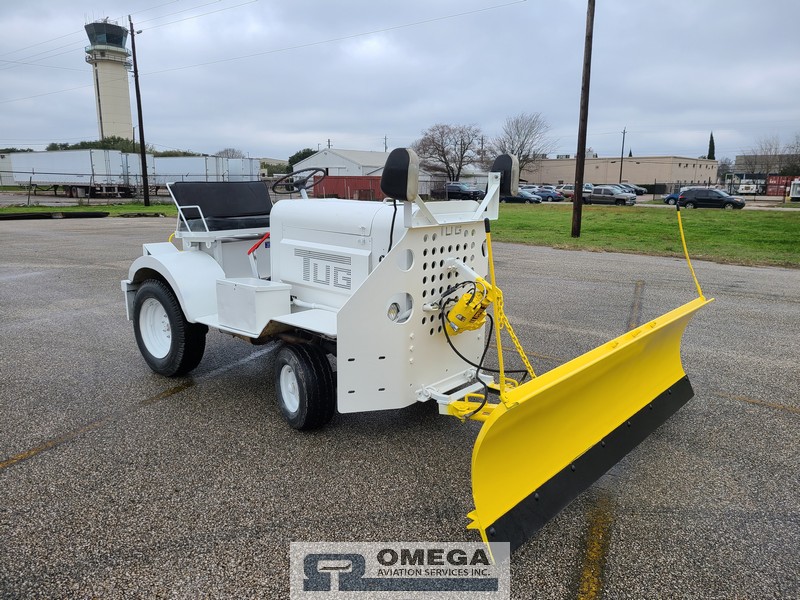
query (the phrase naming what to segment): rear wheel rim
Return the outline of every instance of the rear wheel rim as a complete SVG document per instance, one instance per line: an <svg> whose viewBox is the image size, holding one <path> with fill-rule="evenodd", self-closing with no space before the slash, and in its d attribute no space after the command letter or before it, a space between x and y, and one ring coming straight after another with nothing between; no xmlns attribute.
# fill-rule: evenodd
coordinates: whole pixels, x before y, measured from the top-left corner
<svg viewBox="0 0 800 600"><path fill-rule="evenodd" d="M296 413L299 408L300 403L299 388L296 375L292 367L287 364L282 367L279 380L282 402L289 413Z"/></svg>
<svg viewBox="0 0 800 600"><path fill-rule="evenodd" d="M170 350L172 342L171 325L165 307L156 299L151 297L146 299L142 304L139 317L139 322L142 341L150 354L156 358L165 358Z"/></svg>

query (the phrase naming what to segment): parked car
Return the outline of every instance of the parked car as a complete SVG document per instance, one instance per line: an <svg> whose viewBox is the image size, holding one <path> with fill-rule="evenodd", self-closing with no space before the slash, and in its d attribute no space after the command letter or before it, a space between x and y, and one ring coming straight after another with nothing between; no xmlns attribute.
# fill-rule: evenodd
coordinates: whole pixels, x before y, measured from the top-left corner
<svg viewBox="0 0 800 600"><path fill-rule="evenodd" d="M543 187L541 187L534 193L542 198L540 199L545 202L559 202L564 200L564 195L560 192Z"/></svg>
<svg viewBox="0 0 800 600"><path fill-rule="evenodd" d="M563 184L556 187L556 191L560 192L565 198L572 198L574 195L574 184Z"/></svg>
<svg viewBox="0 0 800 600"><path fill-rule="evenodd" d="M445 191L447 199L458 199L479 200L483 198L486 193L475 186L460 182L450 182L445 185Z"/></svg>
<svg viewBox="0 0 800 600"><path fill-rule="evenodd" d="M742 209L745 205L744 199L736 196L732 196L721 190L710 188L692 188L681 192L677 202L679 206L687 208L704 208Z"/></svg>
<svg viewBox="0 0 800 600"><path fill-rule="evenodd" d="M583 188L582 195L583 203L586 204L589 196L593 191L594 189L594 185L589 183L585 183L584 185L583 183Z"/></svg>
<svg viewBox="0 0 800 600"><path fill-rule="evenodd" d="M675 205L678 200L680 193L676 192L666 195L663 196L663 200L665 204L674 205Z"/></svg>
<svg viewBox="0 0 800 600"><path fill-rule="evenodd" d="M611 204L620 206L625 205L634 205L636 202L636 195L632 193L622 191L621 188L614 186L594 186L592 191L584 195L584 202L587 204Z"/></svg>
<svg viewBox="0 0 800 600"><path fill-rule="evenodd" d="M616 185L638 196L647 193L647 189L633 184L627 183L621 183Z"/></svg>
<svg viewBox="0 0 800 600"><path fill-rule="evenodd" d="M517 196L500 196L500 203L524 203L526 204L541 203L542 199L539 195L534 194L527 190L519 189Z"/></svg>

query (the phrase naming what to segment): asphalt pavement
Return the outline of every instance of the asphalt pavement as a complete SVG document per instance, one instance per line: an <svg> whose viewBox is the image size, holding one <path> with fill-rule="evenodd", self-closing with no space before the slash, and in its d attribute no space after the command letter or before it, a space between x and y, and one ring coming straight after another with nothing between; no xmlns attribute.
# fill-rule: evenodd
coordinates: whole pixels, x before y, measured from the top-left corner
<svg viewBox="0 0 800 600"><path fill-rule="evenodd" d="M169 380L151 373L137 351L119 285L144 242L167 241L175 222L173 218L0 221L0 315L0 598L172 597L287 598L290 541L478 540L465 526L471 509L470 458L478 423L462 424L424 403L404 410L338 416L322 431L301 434L284 425L274 399L273 345L253 346L218 332L209 332L206 356L190 377ZM800 488L798 443L800 430L800 270L742 267L699 261L693 264L706 296L717 299L692 320L683 338L682 359L696 397L513 555L511 566L513 599L800 598ZM695 286L683 260L495 244L498 284L503 288L507 313L538 372L548 370L693 298Z"/></svg>

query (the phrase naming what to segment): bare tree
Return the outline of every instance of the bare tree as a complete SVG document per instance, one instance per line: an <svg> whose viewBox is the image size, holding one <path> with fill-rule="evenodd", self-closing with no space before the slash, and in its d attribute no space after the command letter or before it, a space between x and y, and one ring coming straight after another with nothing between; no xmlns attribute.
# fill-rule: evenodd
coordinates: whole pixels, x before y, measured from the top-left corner
<svg viewBox="0 0 800 600"><path fill-rule="evenodd" d="M752 150L748 152L745 152L737 158L736 166L740 167L739 172L743 171L744 176L752 176L759 172L760 165L759 158L755 151ZM737 160L741 157L741 161Z"/></svg>
<svg viewBox="0 0 800 600"><path fill-rule="evenodd" d="M720 181L724 182L727 175L733 172L733 162L729 157L725 157L719 160L718 167L717 177Z"/></svg>
<svg viewBox="0 0 800 600"><path fill-rule="evenodd" d="M215 153L215 156L238 159L245 158L246 156L244 152L238 149L232 148L225 148Z"/></svg>
<svg viewBox="0 0 800 600"><path fill-rule="evenodd" d="M459 126L443 124L437 124L422 132L422 137L411 145L415 152L419 155L421 166L429 172L443 174L451 181L457 181L460 177L464 167L477 161L479 157L481 130L477 125Z"/></svg>
<svg viewBox="0 0 800 600"><path fill-rule="evenodd" d="M509 153L517 156L519 163L520 171L527 169L535 172L537 164L554 148L554 143L545 136L551 128L540 113L521 113L515 116L507 118L504 124L502 133L492 140L491 148L497 154Z"/></svg>
<svg viewBox="0 0 800 600"><path fill-rule="evenodd" d="M765 177L770 174L779 172L781 168L783 149L778 135L761 137L754 152L758 156L761 170Z"/></svg>
<svg viewBox="0 0 800 600"><path fill-rule="evenodd" d="M793 176L799 174L800 174L800 133L796 133L793 141L788 143L787 144L784 149L784 159L780 174Z"/></svg>

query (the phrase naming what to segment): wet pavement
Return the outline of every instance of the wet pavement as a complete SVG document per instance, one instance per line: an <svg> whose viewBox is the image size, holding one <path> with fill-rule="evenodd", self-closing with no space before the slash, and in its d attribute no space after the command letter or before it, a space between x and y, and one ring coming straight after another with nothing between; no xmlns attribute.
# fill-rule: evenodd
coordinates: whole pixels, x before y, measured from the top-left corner
<svg viewBox="0 0 800 600"><path fill-rule="evenodd" d="M138 353L118 285L144 242L165 241L173 230L174 219L104 219L1 222L0 303L0 598L166 597L287 598L289 541L477 540L464 515L472 508L469 474L471 450L478 427L438 415L434 406L420 405L398 411L337 416L322 432L298 433L283 424L273 395L273 345L256 347L216 332L209 333L205 357L191 377L169 380L151 373ZM717 299L690 322L682 348L683 363L695 389L696 397L526 544L512 557L512 598L797 598L800 594L799 370L800 270L742 267L697 261L694 265L706 295ZM682 260L495 244L499 286L503 287L508 315L538 372L547 370L693 298L694 285Z"/></svg>

